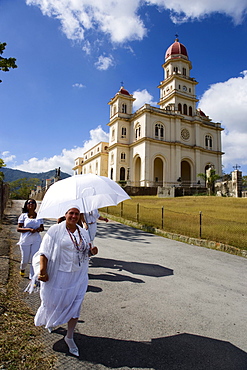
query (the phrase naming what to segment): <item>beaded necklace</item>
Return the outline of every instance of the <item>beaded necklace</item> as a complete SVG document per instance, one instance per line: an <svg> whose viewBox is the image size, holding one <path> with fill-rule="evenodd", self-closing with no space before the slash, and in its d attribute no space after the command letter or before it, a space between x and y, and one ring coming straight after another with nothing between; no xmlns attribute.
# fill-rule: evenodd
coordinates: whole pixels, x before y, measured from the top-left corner
<svg viewBox="0 0 247 370"><path fill-rule="evenodd" d="M72 242L77 251L79 266L81 266L81 261L85 259L85 254L87 250L87 246L86 242L82 236L81 235L79 228L77 227L78 232L79 236L79 244L78 242L75 235L73 233L72 234L68 228L66 228L68 232Z"/></svg>

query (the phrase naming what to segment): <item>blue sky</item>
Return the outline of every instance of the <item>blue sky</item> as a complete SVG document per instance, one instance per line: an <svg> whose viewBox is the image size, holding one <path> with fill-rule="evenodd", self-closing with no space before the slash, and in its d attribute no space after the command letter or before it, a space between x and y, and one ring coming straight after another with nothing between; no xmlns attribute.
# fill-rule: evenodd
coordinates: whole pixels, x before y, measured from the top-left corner
<svg viewBox="0 0 247 370"><path fill-rule="evenodd" d="M43 172L60 167L63 172L72 173L74 159L99 142L108 140L109 102L123 83L125 88L136 97L135 109L146 103L155 105L159 98L158 84L163 78L162 66L165 52L178 34L180 42L186 46L193 68L190 75L198 81L196 92L199 99L198 106L214 121L219 121L225 129L222 138L224 172L230 173L236 164L242 167L243 175L247 175L247 15L247 0L237 0L230 2L223 0L150 0L63 0L0 0L0 42L8 43L3 57L16 57L18 68L5 73L0 71L0 112L0 156L8 167L33 172Z"/></svg>

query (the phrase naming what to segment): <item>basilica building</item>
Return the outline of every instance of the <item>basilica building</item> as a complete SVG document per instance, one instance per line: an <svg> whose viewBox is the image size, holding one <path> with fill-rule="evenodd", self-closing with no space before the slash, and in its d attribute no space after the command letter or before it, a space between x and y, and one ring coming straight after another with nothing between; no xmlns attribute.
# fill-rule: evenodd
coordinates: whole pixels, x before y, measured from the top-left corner
<svg viewBox="0 0 247 370"><path fill-rule="evenodd" d="M200 179L197 174L205 173L208 168L213 167L218 175L221 175L222 171L221 124L217 122L213 122L206 114L196 107L198 101L195 90L197 82L190 74L192 67L186 47L176 39L174 43L167 49L163 66L164 76L158 87L160 91L159 108L146 104L133 113L133 103L135 99L123 86L108 103L110 107L109 132L109 142L101 142L83 154L83 156L75 159L75 165L73 169L76 174L83 174L92 173L108 177L118 182L133 186L149 187L182 185L187 186L195 186Z"/></svg>

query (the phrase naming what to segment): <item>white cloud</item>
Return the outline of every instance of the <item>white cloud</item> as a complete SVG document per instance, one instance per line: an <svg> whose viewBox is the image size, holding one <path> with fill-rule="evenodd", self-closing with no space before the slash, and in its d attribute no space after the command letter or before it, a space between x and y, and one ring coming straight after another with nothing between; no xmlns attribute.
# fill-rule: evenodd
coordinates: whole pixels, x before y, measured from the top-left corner
<svg viewBox="0 0 247 370"><path fill-rule="evenodd" d="M224 14L232 18L236 24L241 23L247 12L247 0L236 0L232 1L228 0L159 0L69 0L26 0L26 5L31 5L38 6L44 15L60 20L62 30L68 39L81 41L84 40L83 50L88 54L90 53L91 45L88 40L88 35L94 35L94 39L96 39L95 35L100 33L100 39L104 33L112 43L123 43L134 40L142 40L148 32L138 12L145 7L146 15L150 6L158 6L160 11L170 11L170 17L174 23L180 23L202 18L216 12Z"/></svg>
<svg viewBox="0 0 247 370"><path fill-rule="evenodd" d="M99 60L95 63L95 67L96 66L98 70L106 70L111 66L114 64L113 57L110 55L109 57L101 55L98 59Z"/></svg>
<svg viewBox="0 0 247 370"><path fill-rule="evenodd" d="M145 104L156 105L158 103L153 101L153 96L145 89L142 90L140 91L141 90L134 91L133 94L134 98L136 99L133 104L133 109L136 110L138 109Z"/></svg>
<svg viewBox="0 0 247 370"><path fill-rule="evenodd" d="M199 103L200 108L215 121L221 122L221 123L225 130L222 134L223 152L224 150L223 162L224 166L230 170L232 170L232 166L236 164L241 165L247 165L247 153L246 149L247 135L247 71L242 72L240 77L232 78L226 81L212 85L203 95Z"/></svg>
<svg viewBox="0 0 247 370"><path fill-rule="evenodd" d="M91 51L91 45L89 41L87 39L82 47L82 50L88 55L90 55Z"/></svg>
<svg viewBox="0 0 247 370"><path fill-rule="evenodd" d="M62 30L66 35L68 39L75 40L83 40L87 31L92 30L107 34L112 42L121 43L130 40L141 40L144 36L146 31L143 23L137 13L142 2L141 0L83 0L65 0L61 1L55 0L26 0L26 5L34 5L39 7L43 14L60 20Z"/></svg>
<svg viewBox="0 0 247 370"><path fill-rule="evenodd" d="M242 23L243 19L247 12L247 0L236 0L232 1L224 0L192 0L146 0L147 4L160 6L160 10L163 8L171 11L171 18L174 23L180 23L190 21L196 19L201 19L213 13L219 13L224 14L232 18L236 24Z"/></svg>
<svg viewBox="0 0 247 370"><path fill-rule="evenodd" d="M99 142L104 141L108 142L108 133L104 132L100 125L95 129L90 131L90 139L84 143L83 147L77 147L70 149L63 149L61 154L48 158L39 159L35 157L32 158L27 161L25 161L20 165L13 167L11 167L20 170L30 172L46 172L53 169L60 167L62 172L67 172L65 173L73 174L72 168L74 167L74 162L77 157L83 156L83 153L88 150Z"/></svg>
<svg viewBox="0 0 247 370"><path fill-rule="evenodd" d="M80 83L76 83L72 85L72 87L79 88L79 89L82 88L86 87L86 86Z"/></svg>
<svg viewBox="0 0 247 370"><path fill-rule="evenodd" d="M8 151L5 151L1 152L1 160L2 158L4 162L7 166L8 163L12 163L15 160L16 156L12 154Z"/></svg>

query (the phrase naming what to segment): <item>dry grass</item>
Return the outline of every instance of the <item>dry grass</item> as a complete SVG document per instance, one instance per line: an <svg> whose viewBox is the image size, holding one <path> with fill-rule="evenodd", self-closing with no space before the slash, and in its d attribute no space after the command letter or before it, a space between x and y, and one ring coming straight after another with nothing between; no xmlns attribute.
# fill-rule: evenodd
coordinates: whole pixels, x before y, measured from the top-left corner
<svg viewBox="0 0 247 370"><path fill-rule="evenodd" d="M19 286L19 276L13 265L11 263L9 280L6 294L0 293L1 307L1 314L0 318L1 322L1 328L0 345L1 353L0 368L9 370L20 369L53 369L54 357L44 353L44 347L41 338L41 329L34 326L33 321L33 315L29 307L24 302Z"/></svg>
<svg viewBox="0 0 247 370"><path fill-rule="evenodd" d="M152 227L162 229L166 231L180 234L192 237L206 239L231 245L243 249L247 249L247 198L241 198L197 196L170 198L160 198L153 196L146 196L142 197L132 197L132 199L124 202L121 213L121 205L114 207L109 207L108 212L130 220L137 221L142 224ZM164 213L164 217L162 221L162 206ZM200 225L200 212L202 213L201 218L201 228ZM138 203L139 205L139 218L138 215Z"/></svg>

